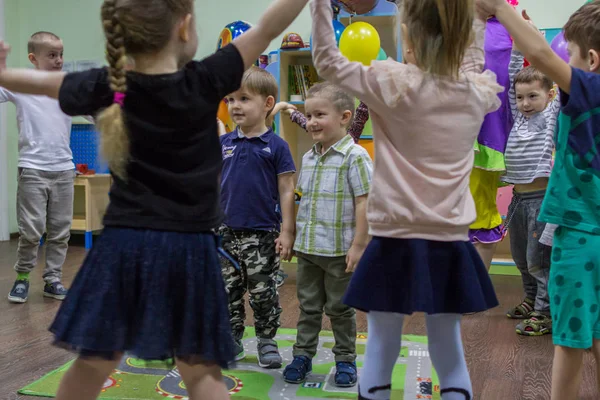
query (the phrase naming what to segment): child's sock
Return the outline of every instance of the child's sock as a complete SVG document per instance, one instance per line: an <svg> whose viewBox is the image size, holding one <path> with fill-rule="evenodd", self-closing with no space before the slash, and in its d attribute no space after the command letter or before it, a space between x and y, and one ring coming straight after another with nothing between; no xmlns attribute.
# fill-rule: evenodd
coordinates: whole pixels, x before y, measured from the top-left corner
<svg viewBox="0 0 600 400"><path fill-rule="evenodd" d="M22 280L29 281L29 277L30 273L26 272L17 272L17 280Z"/></svg>
<svg viewBox="0 0 600 400"><path fill-rule="evenodd" d="M442 397L443 400L472 400L472 387L465 359L460 330L460 315L456 314L438 314L436 315L427 315L426 319L430 357L439 377Z"/></svg>
<svg viewBox="0 0 600 400"><path fill-rule="evenodd" d="M392 372L398 358L401 347L401 339L404 315L400 314L383 312L372 312L367 313L368 327L368 336L364 361L364 365L359 377L359 388L360 394L363 398L371 400L385 400L390 399L391 393L391 380Z"/></svg>

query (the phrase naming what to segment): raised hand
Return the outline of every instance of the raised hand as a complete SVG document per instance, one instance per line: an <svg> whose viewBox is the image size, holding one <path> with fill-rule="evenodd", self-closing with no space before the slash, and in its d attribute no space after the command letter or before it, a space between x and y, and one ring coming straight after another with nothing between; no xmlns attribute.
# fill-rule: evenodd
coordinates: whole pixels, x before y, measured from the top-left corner
<svg viewBox="0 0 600 400"><path fill-rule="evenodd" d="M499 8L508 4L505 0L477 0L476 3L477 11L479 14L484 13L488 15L495 15Z"/></svg>
<svg viewBox="0 0 600 400"><path fill-rule="evenodd" d="M7 67L7 58L10 51L10 46L3 41L0 41L0 71L5 70Z"/></svg>

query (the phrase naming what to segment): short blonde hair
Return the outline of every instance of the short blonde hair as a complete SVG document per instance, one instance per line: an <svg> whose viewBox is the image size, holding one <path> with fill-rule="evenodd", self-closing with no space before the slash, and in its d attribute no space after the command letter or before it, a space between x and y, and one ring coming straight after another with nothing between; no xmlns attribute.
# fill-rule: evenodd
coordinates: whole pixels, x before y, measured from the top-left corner
<svg viewBox="0 0 600 400"><path fill-rule="evenodd" d="M324 98L330 101L338 112L342 113L349 110L352 114L348 125L350 125L354 116L355 104L353 97L347 93L338 86L328 82L321 82L312 86L307 93L307 100L313 98Z"/></svg>
<svg viewBox="0 0 600 400"><path fill-rule="evenodd" d="M50 32L44 31L40 31L33 34L28 41L27 48L29 54L34 54L39 50L39 46L47 39L58 40L62 40L55 34Z"/></svg>

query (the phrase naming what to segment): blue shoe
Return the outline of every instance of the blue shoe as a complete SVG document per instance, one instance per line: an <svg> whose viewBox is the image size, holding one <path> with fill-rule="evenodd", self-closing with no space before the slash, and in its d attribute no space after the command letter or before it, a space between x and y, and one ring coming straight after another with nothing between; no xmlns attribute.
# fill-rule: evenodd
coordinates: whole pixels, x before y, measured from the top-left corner
<svg viewBox="0 0 600 400"><path fill-rule="evenodd" d="M239 361L244 359L246 355L245 350L243 344L241 340L237 340L234 342L235 360L235 361Z"/></svg>
<svg viewBox="0 0 600 400"><path fill-rule="evenodd" d="M8 296L9 302L14 303L25 303L28 298L28 292L30 284L28 280L16 280Z"/></svg>
<svg viewBox="0 0 600 400"><path fill-rule="evenodd" d="M66 288L59 282L55 282L51 283L46 283L44 287L44 297L47 297L59 300L64 300L68 292Z"/></svg>
<svg viewBox="0 0 600 400"><path fill-rule="evenodd" d="M336 365L335 381L335 385L339 387L352 387L356 385L357 381L357 368L355 362L337 362Z"/></svg>
<svg viewBox="0 0 600 400"><path fill-rule="evenodd" d="M286 367L283 372L283 378L285 382L297 384L301 383L305 381L307 377L312 371L312 360L305 356L297 356L293 359L292 363L287 366Z"/></svg>

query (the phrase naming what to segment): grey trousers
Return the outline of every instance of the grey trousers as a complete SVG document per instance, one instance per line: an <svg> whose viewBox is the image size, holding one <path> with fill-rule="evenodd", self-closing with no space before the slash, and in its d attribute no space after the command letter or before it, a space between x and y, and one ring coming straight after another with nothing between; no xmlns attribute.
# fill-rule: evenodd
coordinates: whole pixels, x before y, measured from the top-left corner
<svg viewBox="0 0 600 400"><path fill-rule="evenodd" d="M15 271L26 273L31 272L37 263L37 256L41 238L46 232L46 263L43 278L47 283L53 283L61 280L62 268L67 252L73 213L74 182L75 174L74 170L54 172L23 168L19 168L17 199L17 214L19 233L20 233Z"/></svg>
<svg viewBox="0 0 600 400"><path fill-rule="evenodd" d="M513 199L509 207L508 215L511 252L515 263L521 273L524 291L527 298L535 301L534 310L549 315L550 307L548 289L548 284L550 269L552 248L541 243L540 240L546 227L546 223L539 221L538 218L543 200L545 191L526 193L514 193Z"/></svg>

